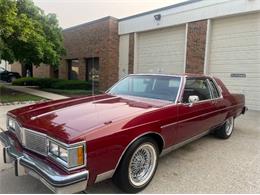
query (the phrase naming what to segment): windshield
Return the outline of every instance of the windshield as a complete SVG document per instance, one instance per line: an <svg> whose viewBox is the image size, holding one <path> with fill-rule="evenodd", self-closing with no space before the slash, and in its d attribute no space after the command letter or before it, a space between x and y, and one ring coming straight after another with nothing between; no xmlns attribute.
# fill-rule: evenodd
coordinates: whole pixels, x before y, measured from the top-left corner
<svg viewBox="0 0 260 195"><path fill-rule="evenodd" d="M175 101L178 93L181 78L179 77L171 76L149 75L132 75L127 77L120 81L111 88L108 92L109 94L116 95L127 95L148 98L157 99L171 101Z"/></svg>

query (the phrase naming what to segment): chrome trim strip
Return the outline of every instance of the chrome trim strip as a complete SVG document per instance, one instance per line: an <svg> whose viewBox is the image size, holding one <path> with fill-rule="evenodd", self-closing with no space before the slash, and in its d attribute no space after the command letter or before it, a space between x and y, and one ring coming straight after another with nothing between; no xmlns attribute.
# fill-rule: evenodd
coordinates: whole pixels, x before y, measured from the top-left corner
<svg viewBox="0 0 260 195"><path fill-rule="evenodd" d="M223 96L222 92L223 92L221 87L220 87L216 81L213 76L210 76L210 77L213 81L217 89L219 94L220 94L220 97L218 98L223 98ZM217 97L216 99L218 99Z"/></svg>
<svg viewBox="0 0 260 195"><path fill-rule="evenodd" d="M184 122L195 119L201 117L217 112L225 110L231 109L235 107L243 105L244 104L238 104L236 105L235 105L221 109L217 110L204 114L202 114L198 116L193 117L186 119L176 122L168 124L161 126L161 128L166 128L166 127L178 124ZM181 104L183 104L182 102Z"/></svg>
<svg viewBox="0 0 260 195"><path fill-rule="evenodd" d="M110 94L109 91L113 88L117 86L119 82L123 80L128 77L135 76L162 76L173 77L180 78L180 81L178 93L177 92L176 98L174 102L176 104L178 100L179 95L181 86L182 86L183 76L179 75L160 74L151 74L140 73L136 74L131 74L127 75L122 78L107 90L105 92L106 94ZM147 98L150 99L154 99L152 98ZM117 96L119 96L118 94ZM166 99L165 101L167 101Z"/></svg>
<svg viewBox="0 0 260 195"><path fill-rule="evenodd" d="M112 170L102 173L98 175L97 176L95 182L96 183L100 182L107 179L112 178L113 174L114 176L115 169L112 169Z"/></svg>
<svg viewBox="0 0 260 195"><path fill-rule="evenodd" d="M51 137L46 134L39 132L26 128L23 127L19 125L21 130L22 135L23 133L22 139L23 139L21 144L22 144L24 148L41 155L47 157L49 157L55 161L53 162L57 162L57 165L64 169L66 171L70 171L74 170L79 169L86 166L87 162L86 142L85 141L81 141L76 143L71 144L67 144L60 141ZM84 164L80 166L69 168L66 167L66 166L49 154L49 143L50 141L54 142L59 145L64 147L69 150L70 149L72 149L78 146L83 146L84 152ZM46 139L47 154L46 155L37 151L26 147L25 138L25 134L24 132L25 130L37 135L47 138ZM18 124L17 120L15 120Z"/></svg>
<svg viewBox="0 0 260 195"><path fill-rule="evenodd" d="M39 177L41 181L46 181L43 183L48 183L47 187L51 187L54 189L69 189L70 185L80 187L82 188L77 188L77 191L72 191L75 192L81 191L86 189L89 176L89 171L84 169L80 172L75 173L66 175L61 171L55 170L42 160L35 157L30 156L25 153L19 151L11 144L15 141L5 132L1 132L0 135L0 141L4 144L6 152L5 155L11 158L15 161L15 168L17 176L23 175L32 171L31 174ZM79 186L78 183L85 184Z"/></svg>
<svg viewBox="0 0 260 195"><path fill-rule="evenodd" d="M165 141L161 134L158 133L158 132L148 131L150 132L146 132L140 135L134 139L126 146L119 159L114 169L115 171L119 165L120 162L125 153L132 143L133 143L138 139L146 135L151 134L156 134L160 136L162 138L163 142L163 149L165 146Z"/></svg>
<svg viewBox="0 0 260 195"><path fill-rule="evenodd" d="M162 156L163 156L174 150L175 150L187 144L200 138L210 133L210 130L208 130L198 135L194 136L189 139L186 140L182 142L169 147L163 150L161 154L159 155Z"/></svg>
<svg viewBox="0 0 260 195"><path fill-rule="evenodd" d="M178 102L180 97L181 89L183 86L183 82L184 78L182 76L181 79L179 86L178 92L176 96L175 103L176 105L177 103Z"/></svg>

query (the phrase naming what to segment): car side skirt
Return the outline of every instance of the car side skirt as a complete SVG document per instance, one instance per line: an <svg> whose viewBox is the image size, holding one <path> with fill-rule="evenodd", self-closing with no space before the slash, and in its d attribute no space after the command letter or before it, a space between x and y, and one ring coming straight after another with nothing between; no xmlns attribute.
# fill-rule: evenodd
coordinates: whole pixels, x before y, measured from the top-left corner
<svg viewBox="0 0 260 195"><path fill-rule="evenodd" d="M179 143L169 147L165 149L161 152L160 157L165 155L172 151L177 149L189 143L201 138L202 137L210 133L211 131L212 130L208 130L204 132L195 136L191 137L191 138Z"/></svg>

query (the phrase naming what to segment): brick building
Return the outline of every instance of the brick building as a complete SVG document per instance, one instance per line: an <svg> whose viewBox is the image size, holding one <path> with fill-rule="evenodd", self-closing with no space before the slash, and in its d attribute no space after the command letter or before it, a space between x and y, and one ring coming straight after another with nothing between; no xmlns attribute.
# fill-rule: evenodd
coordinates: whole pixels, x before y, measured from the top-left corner
<svg viewBox="0 0 260 195"><path fill-rule="evenodd" d="M251 109L260 110L260 61L260 0L220 0L216 1L196 0L190 0L185 2L162 8L124 18L118 20L112 17L108 17L64 30L64 42L67 54L62 61L58 73L47 65L43 65L37 69L33 68L34 76L44 76L52 77L59 74L59 78L89 80L93 77L99 81L100 89L105 90L120 78L132 73L164 73L168 74L181 73L203 73L217 76L227 85L231 92L246 94L246 104Z"/></svg>
<svg viewBox="0 0 260 195"><path fill-rule="evenodd" d="M104 90L108 88L118 80L118 60L119 46L118 23L117 19L112 17L107 17L100 19L63 30L64 42L64 46L66 50L66 57L64 55L58 70L56 70L50 66L43 64L38 67L32 67L31 71L32 71L34 77L55 77L65 79L92 80L92 76L97 83L98 81L99 89ZM18 62L12 65L12 70L21 73L24 77L26 73Z"/></svg>

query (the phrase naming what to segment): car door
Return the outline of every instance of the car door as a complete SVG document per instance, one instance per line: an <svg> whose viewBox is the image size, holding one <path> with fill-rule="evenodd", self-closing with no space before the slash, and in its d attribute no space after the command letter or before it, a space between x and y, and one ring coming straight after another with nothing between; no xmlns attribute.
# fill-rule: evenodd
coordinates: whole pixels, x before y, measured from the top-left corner
<svg viewBox="0 0 260 195"><path fill-rule="evenodd" d="M212 93L210 87L209 81L205 77L199 78L191 78L187 77L186 80L181 102L179 106L179 118L177 138L178 142L181 142L193 137L194 136L202 134L211 128L212 124L212 121L214 117L215 105L212 99ZM198 96L198 101L193 103L189 103L189 96Z"/></svg>

